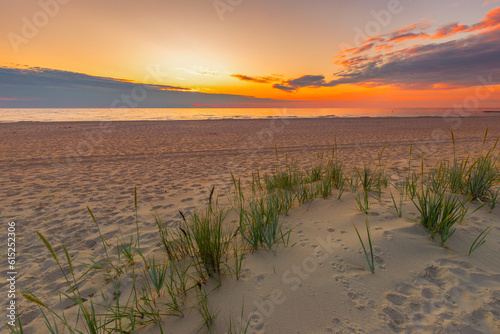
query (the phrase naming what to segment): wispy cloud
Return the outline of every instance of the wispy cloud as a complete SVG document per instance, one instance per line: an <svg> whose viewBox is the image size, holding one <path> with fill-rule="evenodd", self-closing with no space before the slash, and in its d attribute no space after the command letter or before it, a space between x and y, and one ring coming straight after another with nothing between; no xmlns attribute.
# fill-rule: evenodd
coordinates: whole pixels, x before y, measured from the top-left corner
<svg viewBox="0 0 500 334"><path fill-rule="evenodd" d="M420 35L423 33L419 32L426 29L430 26L430 22L426 21L422 22L419 22L396 30L389 34L384 36L389 36L389 40L393 39L397 39L398 36L409 35Z"/></svg>
<svg viewBox="0 0 500 334"><path fill-rule="evenodd" d="M487 13L484 19L477 23L471 26L460 24L456 22L451 23L439 28L433 32L428 32L431 26L430 21L419 22L396 30L386 34L374 36L362 42L360 47L344 49L337 57L339 59L349 54L354 55L367 51L375 46L375 49L379 50L387 48L395 43L403 43L409 40L422 39L420 40L433 39L442 39L451 37L459 33L468 33L491 29L500 24L500 8L496 8Z"/></svg>
<svg viewBox="0 0 500 334"><path fill-rule="evenodd" d="M431 37L428 34L424 33L404 33L406 34L397 35L389 39L388 38L388 42L404 42L408 40L417 39L426 39Z"/></svg>
<svg viewBox="0 0 500 334"><path fill-rule="evenodd" d="M482 6L486 6L487 5L495 2L499 2L500 0L486 0L482 5Z"/></svg>
<svg viewBox="0 0 500 334"><path fill-rule="evenodd" d="M450 37L458 33L463 32L467 32L470 28L469 26L461 24L455 22L444 26L440 28L433 34L431 38L434 39L438 39Z"/></svg>
<svg viewBox="0 0 500 334"><path fill-rule="evenodd" d="M246 81L256 83L272 83L279 82L283 81L282 76L275 75L265 76L254 77L246 75L238 74L232 74L231 77L235 78L242 81Z"/></svg>
<svg viewBox="0 0 500 334"><path fill-rule="evenodd" d="M194 66L191 68L183 68L177 67L176 69L183 71L190 74L199 75L212 75L210 76L218 75L218 72L209 68L205 68L200 66Z"/></svg>
<svg viewBox="0 0 500 334"><path fill-rule="evenodd" d="M496 82L500 84L500 50L500 8L496 8L487 13L484 19L473 25L469 26L452 23L438 29L433 33L427 33L419 30L429 28L428 23L419 23L399 29L388 34L374 37L366 40L361 47L343 50L340 54L335 57L337 64L342 65L343 69L333 74L334 79L327 81L324 75L314 75L308 74L272 86L289 93L305 87L332 87L343 84L354 84L370 86L377 85L395 85L405 88L417 89L434 87L438 89L474 86L478 84L477 76L491 77L494 73ZM473 33L458 39L437 43L432 43L409 46L400 46L402 42L412 39L435 39L453 36L461 32Z"/></svg>
<svg viewBox="0 0 500 334"><path fill-rule="evenodd" d="M291 80L286 81L280 84L273 85L273 87L284 91L291 92L303 87L319 87L324 86L327 84L324 79L326 78L322 75L304 75L304 76Z"/></svg>

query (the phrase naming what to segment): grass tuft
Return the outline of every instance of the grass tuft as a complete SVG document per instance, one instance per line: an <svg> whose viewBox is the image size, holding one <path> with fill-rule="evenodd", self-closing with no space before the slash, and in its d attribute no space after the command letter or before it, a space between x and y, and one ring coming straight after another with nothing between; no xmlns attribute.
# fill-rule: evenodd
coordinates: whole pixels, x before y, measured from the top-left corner
<svg viewBox="0 0 500 334"><path fill-rule="evenodd" d="M473 252L483 245L486 241L485 239L487 235L491 232L491 226L489 226L478 235L470 247L468 255L470 256Z"/></svg>
<svg viewBox="0 0 500 334"><path fill-rule="evenodd" d="M446 194L445 188L434 192L429 186L416 193L417 201L412 200L420 213L420 223L430 234L432 240L438 232L441 237L441 246L444 246L446 240L456 231L453 227L454 224L462 222L464 217L468 210L468 206L464 206L467 199L461 201L457 194Z"/></svg>
<svg viewBox="0 0 500 334"><path fill-rule="evenodd" d="M230 210L228 207L220 207L217 202L212 200L213 188L212 189L208 205L204 210L194 212L190 219L185 224L186 240L190 246L191 250L197 261L197 268L202 269L209 277L213 278L220 279L222 258L226 254L232 231L223 224ZM203 275L200 269L200 276L204 276Z"/></svg>
<svg viewBox="0 0 500 334"><path fill-rule="evenodd" d="M371 273L374 274L375 269L374 260L374 256L372 244L369 227L368 219L365 219L368 241L370 249L370 257L368 254L367 250L363 241L357 228L353 223L353 225L357 234L363 249L364 254L370 269Z"/></svg>

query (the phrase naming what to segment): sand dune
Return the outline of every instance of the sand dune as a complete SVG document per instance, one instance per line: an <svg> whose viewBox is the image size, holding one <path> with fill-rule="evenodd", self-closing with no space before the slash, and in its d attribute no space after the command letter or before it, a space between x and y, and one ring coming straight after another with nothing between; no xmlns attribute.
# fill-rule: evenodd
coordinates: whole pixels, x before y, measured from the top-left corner
<svg viewBox="0 0 500 334"><path fill-rule="evenodd" d="M377 153L386 145L382 161L394 178L407 167L410 147L413 143L414 167L425 157L426 168L454 154L449 130L454 130L459 158L480 153L485 128L489 126L488 148L500 134L500 117L447 120L439 118L376 119L306 119L88 123L30 123L0 124L0 178L2 182L0 216L3 222L15 221L17 225L17 288L19 292L29 289L50 306L58 303L57 291L66 289L62 275L35 231L41 231L60 253L65 242L75 263L86 262L102 251L100 236L86 208L92 209L107 240L114 241L121 231L124 237L135 230L134 187L138 192L142 251L147 256L161 253L156 225L151 214L153 207L172 228L180 222L179 209L188 214L205 203L214 184L221 203L226 203L232 188L230 171L246 181L257 167L264 172L273 169L277 150L281 160L286 154L308 167L316 160L318 153L334 146L336 138L339 157L348 168L378 161ZM277 252L262 250L244 256L241 280L225 277L221 286L209 295L209 304L219 310L214 332L224 333L230 314L237 319L244 304L244 319L250 319L250 333L499 333L500 326L500 208L491 212L485 207L468 216L443 249L416 222L419 213L411 201L405 201L402 218L397 217L388 188L380 201L373 200L367 217L371 227L376 266L374 276L368 270L353 223L364 233L365 215L357 211L353 193L346 191L341 198L318 199L293 209L282 219L286 227L293 228L288 247L279 246ZM203 323L200 315L191 310L182 318L166 318L163 323L167 333L195 333ZM19 312L27 333L40 333L43 322L37 307L19 297ZM113 293L101 275L82 282L81 291L88 297L100 289ZM476 236L490 224L492 228L485 244L470 256L465 256ZM147 333L160 333L155 324L140 331ZM0 284L0 295L7 295L8 285L3 280ZM131 277L124 284L123 296L130 289ZM65 301L68 311L75 306ZM6 254L6 245L2 244L2 254ZM215 286L208 282L207 290ZM471 204L471 211L479 205Z"/></svg>

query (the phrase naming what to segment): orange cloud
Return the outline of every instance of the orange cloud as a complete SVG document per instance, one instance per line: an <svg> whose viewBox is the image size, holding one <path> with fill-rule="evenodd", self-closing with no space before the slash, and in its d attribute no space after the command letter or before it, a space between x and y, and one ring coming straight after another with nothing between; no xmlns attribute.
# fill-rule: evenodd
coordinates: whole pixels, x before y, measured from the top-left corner
<svg viewBox="0 0 500 334"><path fill-rule="evenodd" d="M376 48L377 51L388 51L394 48L394 45L390 44L380 44L382 45L378 45Z"/></svg>
<svg viewBox="0 0 500 334"><path fill-rule="evenodd" d="M437 30L434 35L432 35L431 39L437 39L449 37L454 35L460 32L467 32L470 28L469 26L465 25L459 24L455 22L445 26Z"/></svg>
<svg viewBox="0 0 500 334"><path fill-rule="evenodd" d="M480 21L480 23L473 25L469 31L474 31L486 29L495 27L500 24L500 7L498 7L488 12L485 18Z"/></svg>
<svg viewBox="0 0 500 334"><path fill-rule="evenodd" d="M366 87L383 86L389 85L406 90L450 90L462 87L474 87L482 85L486 82L490 85L498 85L499 78L493 74L500 70L498 54L500 54L500 7L488 12L482 20L471 26L461 25L457 23L449 24L437 30L433 35L417 30L428 27L428 23L419 23L407 26L385 35L366 40L357 48L351 48L339 53L335 58L335 63L344 66L342 70L336 72L333 79L327 81L324 75L313 75L307 74L284 82L274 87L284 91L297 93L301 88L336 87L342 85L353 85ZM400 43L411 40L426 39L435 39L452 36L460 32L475 32L480 32L458 39L435 43L422 43L400 47Z"/></svg>
<svg viewBox="0 0 500 334"><path fill-rule="evenodd" d="M404 27L399 29L392 32L392 36L402 35L410 33L414 31L415 30L419 30L428 28L430 25L430 23L428 22L419 22L421 23L417 23L410 25Z"/></svg>
<svg viewBox="0 0 500 334"><path fill-rule="evenodd" d="M435 34L430 38L436 39L449 37L461 32L473 32L488 29L493 29L499 25L500 25L500 7L490 11L486 14L485 18L478 23L471 26L456 23L456 22L443 27L437 30Z"/></svg>
<svg viewBox="0 0 500 334"><path fill-rule="evenodd" d="M388 41L392 42L396 42L400 43L404 42L408 40L417 39L426 39L431 37L428 34L424 33L405 33L407 34L398 35L389 39Z"/></svg>
<svg viewBox="0 0 500 334"><path fill-rule="evenodd" d="M500 0L487 0L481 5L484 6L485 6L491 3L500 1Z"/></svg>

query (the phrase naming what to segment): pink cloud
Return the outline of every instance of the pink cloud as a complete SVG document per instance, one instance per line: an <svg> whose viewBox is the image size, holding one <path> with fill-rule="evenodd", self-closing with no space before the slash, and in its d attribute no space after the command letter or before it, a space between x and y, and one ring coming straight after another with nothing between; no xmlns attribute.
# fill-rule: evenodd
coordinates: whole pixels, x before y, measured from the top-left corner
<svg viewBox="0 0 500 334"><path fill-rule="evenodd" d="M400 43L404 42L408 40L417 39L426 39L431 37L428 34L424 33L406 33L404 34L398 35L393 37L388 40L390 42L396 42Z"/></svg>
<svg viewBox="0 0 500 334"><path fill-rule="evenodd" d="M500 7L499 7L492 10L487 13L485 18L483 19L478 23L472 26L470 30L468 31L476 31L495 27L500 24Z"/></svg>
<svg viewBox="0 0 500 334"><path fill-rule="evenodd" d="M454 35L460 32L467 32L470 27L466 25L459 24L455 22L447 25L437 30L431 38L433 39L437 39L449 37Z"/></svg>
<svg viewBox="0 0 500 334"><path fill-rule="evenodd" d="M416 30L422 30L428 28L430 25L430 23L426 21L427 22L421 22L410 25L399 29L392 32L392 36L394 36L406 34L411 33Z"/></svg>
<svg viewBox="0 0 500 334"><path fill-rule="evenodd" d="M491 3L497 2L500 1L500 0L487 0L481 5L484 6L485 6Z"/></svg>
<svg viewBox="0 0 500 334"><path fill-rule="evenodd" d="M495 9L490 10L481 21L471 26L460 24L456 22L448 24L438 29L433 33L429 34L421 30L426 29L430 26L428 21L416 23L393 31L387 34L374 36L367 39L360 45L362 46L344 50L336 56L336 63L346 66L350 66L354 64L358 64L361 58L353 56L362 54L372 49L379 51L390 50L394 48L394 43L403 43L412 40L437 39L448 38L460 33L474 32L478 31L495 29L500 26L500 7ZM346 59L346 57L353 57L353 59ZM407 50L409 53L411 50Z"/></svg>
<svg viewBox="0 0 500 334"><path fill-rule="evenodd" d="M478 78L482 78L494 85L500 85L500 61L498 56L500 52L500 8L491 9L478 23L471 25L464 25L457 22L450 23L431 32L421 31L429 27L428 23L418 23L404 27L387 34L375 36L367 39L360 46L341 51L334 59L336 64L344 67L335 73L332 80L327 80L323 75L306 75L286 81L282 84L273 87L287 91L296 91L304 87L333 87L346 84L365 85L392 85L407 89L455 89L461 87L473 87L478 85ZM420 42L410 46L401 44L403 42L435 39L454 38L440 42L424 43ZM470 33L460 38L456 37L460 33Z"/></svg>

